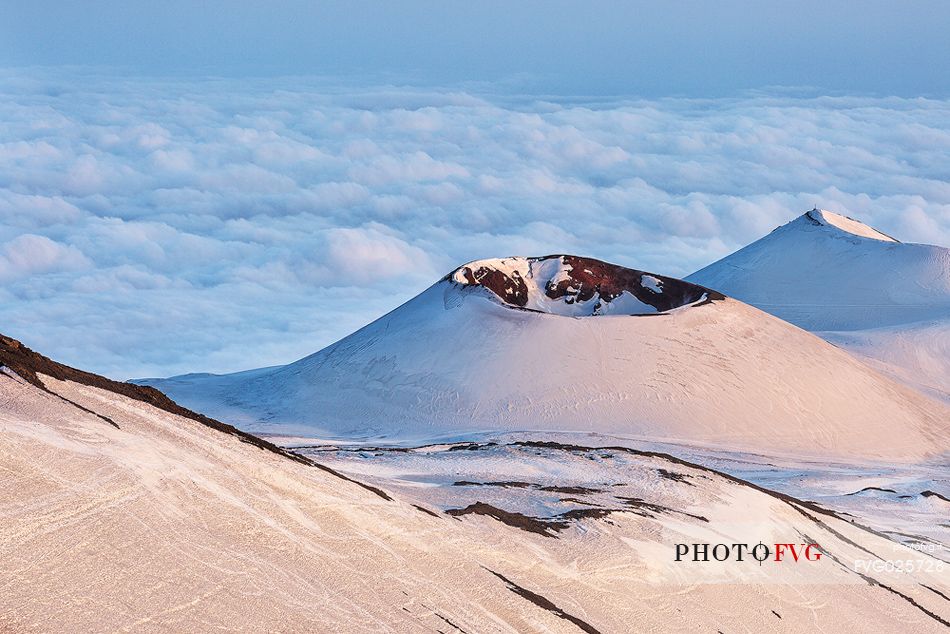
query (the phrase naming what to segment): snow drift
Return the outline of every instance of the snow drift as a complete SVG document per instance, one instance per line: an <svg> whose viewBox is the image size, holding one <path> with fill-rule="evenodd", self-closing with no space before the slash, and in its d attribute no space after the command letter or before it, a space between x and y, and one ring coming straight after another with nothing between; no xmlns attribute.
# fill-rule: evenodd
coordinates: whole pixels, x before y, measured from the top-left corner
<svg viewBox="0 0 950 634"><path fill-rule="evenodd" d="M467 434L487 430L584 431L740 448L753 451L860 457L915 458L946 449L948 409L882 376L822 340L751 307L695 284L570 255L478 261L462 266L401 307L329 347L289 365L228 375L192 375L148 381L189 407L254 431L345 438L372 438L401 441Z"/></svg>

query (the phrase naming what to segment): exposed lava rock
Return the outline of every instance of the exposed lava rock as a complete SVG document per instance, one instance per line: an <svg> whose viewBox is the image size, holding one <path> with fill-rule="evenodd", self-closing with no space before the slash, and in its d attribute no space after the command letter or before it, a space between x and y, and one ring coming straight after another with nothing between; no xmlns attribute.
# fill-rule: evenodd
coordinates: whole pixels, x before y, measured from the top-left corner
<svg viewBox="0 0 950 634"><path fill-rule="evenodd" d="M520 307L525 307L528 299L528 288L524 280L517 271L508 274L498 269L486 266L482 266L475 269L465 266L459 270L469 285L480 285L489 289L505 302Z"/></svg>
<svg viewBox="0 0 950 634"><path fill-rule="evenodd" d="M689 476L685 474L672 471L660 468L657 470L659 476L665 479L684 483L691 486L695 486L689 481Z"/></svg>
<svg viewBox="0 0 950 634"><path fill-rule="evenodd" d="M512 527L550 537L556 537L558 533L568 528L572 523L582 519L599 519L607 516L615 512L622 512L624 509L596 508L573 509L554 516L545 518L528 516L517 512L509 512L486 503L478 501L464 508L450 509L446 511L447 514L456 517L470 514L485 515Z"/></svg>
<svg viewBox="0 0 950 634"><path fill-rule="evenodd" d="M536 486L526 482L514 481L473 482L472 481L458 481L453 484L453 486L491 486L505 488L530 488Z"/></svg>
<svg viewBox="0 0 950 634"><path fill-rule="evenodd" d="M618 496L617 500L621 500L626 506L641 510L641 515L650 518L654 518L656 514L672 514L676 513L696 519L700 521L708 523L708 518L663 506L645 501L639 498L634 497Z"/></svg>
<svg viewBox="0 0 950 634"><path fill-rule="evenodd" d="M581 495L601 492L601 489L592 488L580 486L560 486L552 485L546 486L532 483L517 481L494 481L484 482L462 481L455 481L452 486L479 486L509 488L530 488L546 492L551 492L569 495Z"/></svg>
<svg viewBox="0 0 950 634"><path fill-rule="evenodd" d="M579 628L584 632L588 634L600 634L599 630L585 621L564 611L552 602L543 596L535 592L529 590L515 583L506 577L489 569L485 569L504 582L511 591L542 609L547 611L562 619L569 621Z"/></svg>
<svg viewBox="0 0 950 634"><path fill-rule="evenodd" d="M873 486L869 486L861 489L857 491L846 494L849 496L858 495L865 492L870 491L876 491L889 493L896 494L897 492L896 490L888 488L884 488Z"/></svg>
<svg viewBox="0 0 950 634"><path fill-rule="evenodd" d="M601 301L610 302L617 298L623 291L627 291L645 303L655 307L659 311L665 311L697 301L706 293L706 289L677 279L654 275L592 259L565 255L560 257L564 264L571 267L570 278L546 287L546 293L549 298L573 297L575 301L587 301L598 293ZM642 279L644 274L662 281L662 292L656 292L643 286Z"/></svg>
<svg viewBox="0 0 950 634"><path fill-rule="evenodd" d="M530 306L532 284L536 284L547 299L560 300L569 305L596 300L591 315L600 314L603 307L627 292L641 302L661 313L702 300L706 303L725 298L722 294L689 282L616 265L590 258L567 255L550 255L540 257L477 261L461 267L446 277L461 284L486 287L507 305L528 310L538 310ZM530 284L516 267L499 265L498 263L513 263L525 265L530 277L540 264L557 260L558 274L549 280L533 279Z"/></svg>
<svg viewBox="0 0 950 634"><path fill-rule="evenodd" d="M565 524L561 522L549 521L515 512L510 512L479 501L461 509L450 509L446 511L447 514L456 517L469 514L487 515L505 524L519 529L553 538L552 528L555 532L564 528Z"/></svg>

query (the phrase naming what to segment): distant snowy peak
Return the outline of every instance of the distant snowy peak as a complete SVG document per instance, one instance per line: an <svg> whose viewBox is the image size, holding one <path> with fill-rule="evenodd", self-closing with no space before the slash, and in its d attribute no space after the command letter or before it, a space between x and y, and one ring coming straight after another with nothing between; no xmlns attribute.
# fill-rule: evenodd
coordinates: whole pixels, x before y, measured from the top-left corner
<svg viewBox="0 0 950 634"><path fill-rule="evenodd" d="M551 255L540 257L515 257L479 260L463 265L444 278L461 286L478 286L486 288L505 305L514 308L566 316L633 315L656 314L705 300L723 299L722 295L689 282L623 267L594 259L568 255Z"/></svg>
<svg viewBox="0 0 950 634"><path fill-rule="evenodd" d="M950 341L950 249L941 246L901 242L851 218L825 210L814 209L777 228L760 239L688 276L687 280L713 288L812 332L872 363L874 367L926 393L950 401Z"/></svg>
<svg viewBox="0 0 950 634"><path fill-rule="evenodd" d="M813 209L774 230L762 238L688 276L687 280L722 292L808 330L817 331L845 330L849 331L950 318L950 249L939 246L900 242L862 223L829 211Z"/></svg>
<svg viewBox="0 0 950 634"><path fill-rule="evenodd" d="M806 219L820 226L832 227L846 233L856 236L880 241L897 243L899 241L865 224L846 216L829 211L815 208L803 215L800 219Z"/></svg>

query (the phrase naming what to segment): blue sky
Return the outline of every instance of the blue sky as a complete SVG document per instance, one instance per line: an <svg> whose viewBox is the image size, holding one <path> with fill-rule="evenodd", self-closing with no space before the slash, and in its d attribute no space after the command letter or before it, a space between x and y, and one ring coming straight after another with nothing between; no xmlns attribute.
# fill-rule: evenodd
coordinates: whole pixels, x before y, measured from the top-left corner
<svg viewBox="0 0 950 634"><path fill-rule="evenodd" d="M471 259L516 254L579 253L669 275L684 275L767 233L815 204L857 217L900 239L950 245L950 102L946 100L949 46L938 30L948 22L944 3L907 3L898 10L872 2L856 13L841 3L795 3L782 10L746 3L664 3L663 11L632 3L319 3L269 2L267 10L244 3L87 3L79 10L66 3L4 3L0 34L0 226L0 330L62 361L119 378L244 369L294 360L338 339L416 294L452 268Z"/></svg>
<svg viewBox="0 0 950 634"><path fill-rule="evenodd" d="M592 94L722 96L738 90L768 86L811 86L826 91L907 96L946 96L950 85L949 3L938 0L893 3L879 0L805 0L773 2L746 0L644 2L635 0L600 1L530 0L431 1L405 0L396 2L167 0L3 1L0 25L0 66L87 65L121 66L131 74L261 76L304 75L388 76L400 81L441 84L468 81L507 82L531 91L561 94Z"/></svg>

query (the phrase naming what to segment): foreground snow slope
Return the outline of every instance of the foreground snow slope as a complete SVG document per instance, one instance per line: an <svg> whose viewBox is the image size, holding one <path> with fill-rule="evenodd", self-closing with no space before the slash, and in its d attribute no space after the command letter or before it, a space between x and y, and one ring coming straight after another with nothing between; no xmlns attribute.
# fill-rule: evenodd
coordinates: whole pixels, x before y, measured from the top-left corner
<svg viewBox="0 0 950 634"><path fill-rule="evenodd" d="M557 488L590 473L591 456L615 454L623 469L611 469L621 496L602 496L605 509L579 509L566 499L557 518L535 517L502 508L526 508L495 491L479 506L444 498L440 506L415 506L400 495L372 487L187 412L159 396L36 360L0 337L0 470L5 474L0 493L0 632L132 631L137 632L229 631L502 632L663 632L843 630L856 622L867 632L943 632L950 621L947 576L928 570L939 562L821 508L658 453L535 445L491 458L527 475L548 469L544 482ZM673 562L676 543L755 543L818 542L824 558L808 563ZM855 571L862 563L910 559L924 562L912 573Z"/></svg>
<svg viewBox="0 0 950 634"><path fill-rule="evenodd" d="M910 459L946 450L950 442L946 425L950 410L878 374L826 342L747 305L676 280L577 258L510 259L478 262L462 267L406 304L330 347L290 365L224 376L198 375L147 381L192 408L258 431L397 440L457 436L480 430L536 430L585 431L703 443L754 451L861 458L880 457ZM585 271L592 271L599 284L592 286Z"/></svg>
<svg viewBox="0 0 950 634"><path fill-rule="evenodd" d="M716 289L806 329L871 361L880 369L928 393L950 400L950 263L950 249L929 245L901 243L862 223L828 211L812 210L755 242L689 276L688 280Z"/></svg>

